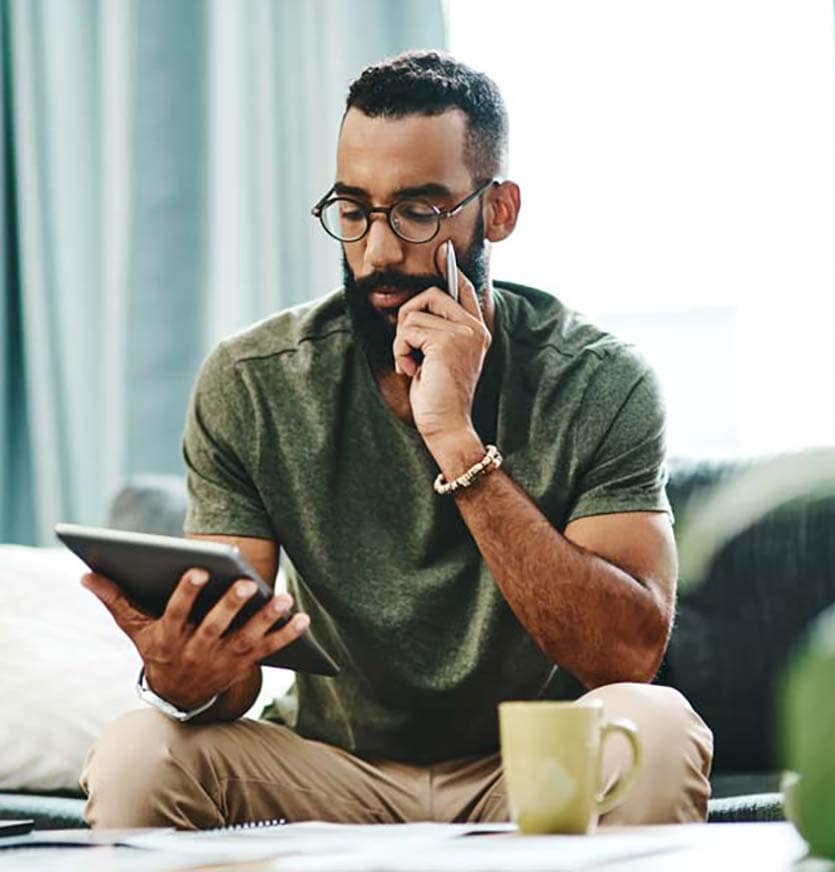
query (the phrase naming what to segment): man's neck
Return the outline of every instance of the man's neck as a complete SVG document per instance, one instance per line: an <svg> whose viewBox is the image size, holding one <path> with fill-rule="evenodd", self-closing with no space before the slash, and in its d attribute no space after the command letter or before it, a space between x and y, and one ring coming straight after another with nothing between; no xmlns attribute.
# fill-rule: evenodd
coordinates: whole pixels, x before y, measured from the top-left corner
<svg viewBox="0 0 835 872"><path fill-rule="evenodd" d="M402 421L410 426L414 425L409 397L409 392L411 380L408 376L396 373L392 370L382 371L377 370L373 373L377 387L382 397L393 413Z"/></svg>

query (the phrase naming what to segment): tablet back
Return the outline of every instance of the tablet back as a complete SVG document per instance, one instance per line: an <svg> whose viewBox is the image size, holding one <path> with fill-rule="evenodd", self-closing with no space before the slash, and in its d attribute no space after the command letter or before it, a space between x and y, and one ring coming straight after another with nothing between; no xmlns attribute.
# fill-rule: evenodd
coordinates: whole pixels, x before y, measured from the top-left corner
<svg viewBox="0 0 835 872"><path fill-rule="evenodd" d="M154 617L162 616L169 598L186 570L198 567L206 570L211 577L197 597L189 619L197 624L235 580L244 577L254 580L258 587L256 594L245 603L227 631L232 632L262 607L272 596L272 591L236 547L220 543L58 523L55 528L56 536L82 559L93 571L114 581L137 608ZM335 675L339 671L337 665L315 641L308 631L288 646L265 659L262 664L325 675ZM288 619L282 617L270 630L280 629Z"/></svg>

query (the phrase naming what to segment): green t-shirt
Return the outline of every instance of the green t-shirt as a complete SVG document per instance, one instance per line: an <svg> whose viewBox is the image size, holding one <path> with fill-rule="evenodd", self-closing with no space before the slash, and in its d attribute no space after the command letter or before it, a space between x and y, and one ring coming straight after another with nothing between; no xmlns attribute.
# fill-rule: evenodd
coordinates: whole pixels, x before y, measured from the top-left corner
<svg viewBox="0 0 835 872"><path fill-rule="evenodd" d="M288 586L299 607L311 615L311 632L342 667L336 678L297 674L291 705L275 708L300 734L366 755L424 763L497 749L497 702L508 699L554 698L560 693L561 675L522 628L497 587L451 497L439 497L431 487L438 468L417 431L397 418L381 398L363 352L354 338L341 291L272 317L221 343L204 364L193 393L184 438L190 500L186 526L188 532L273 538L284 548ZM472 418L483 443L496 443L504 458L503 470L523 489L558 530L578 517L625 511L670 511L665 492L663 408L654 374L632 348L596 328L547 293L508 283L495 283L496 328L476 394Z"/></svg>

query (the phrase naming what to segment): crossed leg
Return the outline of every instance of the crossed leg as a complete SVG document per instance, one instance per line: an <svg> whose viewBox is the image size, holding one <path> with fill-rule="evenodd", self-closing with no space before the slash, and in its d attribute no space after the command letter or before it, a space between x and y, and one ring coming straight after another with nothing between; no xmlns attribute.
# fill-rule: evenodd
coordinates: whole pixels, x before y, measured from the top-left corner
<svg viewBox="0 0 835 872"><path fill-rule="evenodd" d="M81 781L88 798L84 816L93 827L171 826L202 829L251 820L322 820L369 823L420 820L494 821L509 819L499 754L452 760L429 766L363 758L322 743L304 739L282 725L248 720L205 726L181 725L152 710L130 712L109 726L87 758ZM623 683L595 689L580 699L602 699L607 718L626 717L638 724L645 759L633 790L622 804L604 817L600 824L644 824L705 820L710 789L708 779L712 756L712 733L679 692L665 687ZM626 742L608 741L603 758L603 782L609 785L630 762Z"/></svg>

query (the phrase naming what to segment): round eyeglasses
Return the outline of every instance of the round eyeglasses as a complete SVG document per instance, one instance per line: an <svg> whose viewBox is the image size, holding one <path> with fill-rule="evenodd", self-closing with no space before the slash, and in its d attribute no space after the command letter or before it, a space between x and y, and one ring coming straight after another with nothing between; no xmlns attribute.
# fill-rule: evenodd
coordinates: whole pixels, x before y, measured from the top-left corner
<svg viewBox="0 0 835 872"><path fill-rule="evenodd" d="M427 201L416 198L405 198L385 207L375 207L369 206L351 197L335 193L336 186L332 187L312 209L311 214L319 219L325 231L334 238L342 242L357 242L369 232L372 213L384 214L393 232L404 241L412 243L425 243L431 241L440 232L441 221L455 216L468 204L491 186L500 184L501 180L493 178L484 182L465 198L448 210L442 210Z"/></svg>

